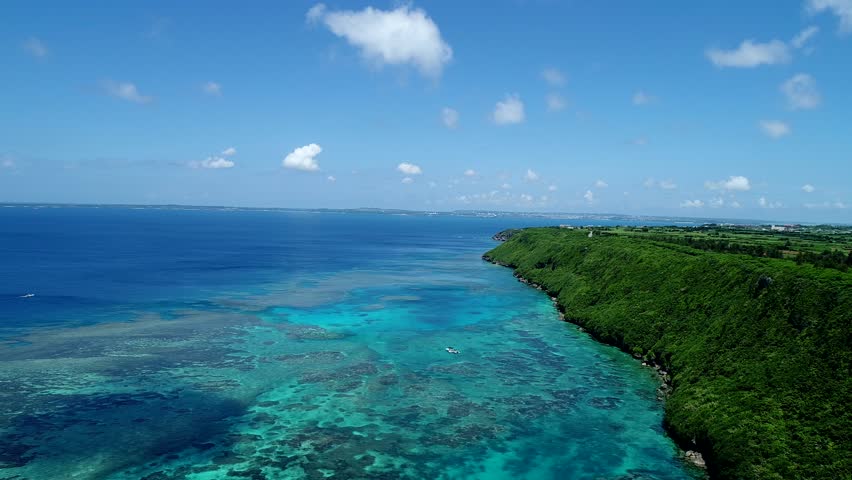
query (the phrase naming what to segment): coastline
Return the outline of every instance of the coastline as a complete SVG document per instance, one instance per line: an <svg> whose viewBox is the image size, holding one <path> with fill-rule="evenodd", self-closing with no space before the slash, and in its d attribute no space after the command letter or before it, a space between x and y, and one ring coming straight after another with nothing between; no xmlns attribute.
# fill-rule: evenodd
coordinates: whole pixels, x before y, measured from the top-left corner
<svg viewBox="0 0 852 480"><path fill-rule="evenodd" d="M589 329L577 319L565 315L565 307L560 304L555 292L550 291L544 286L522 276L518 271L516 266L502 262L491 257L487 253L482 255L483 260L498 266L512 269L513 276L521 283L547 294L557 311L561 321L576 325L581 333L585 333L599 343L616 347L636 360L641 362L644 367L652 368L659 379L660 385L657 390L657 397L660 402L665 402L673 390L671 370L652 358L646 358L632 350L633 347L622 342L610 342L596 333L593 329ZM666 421L664 416L663 427L667 434L674 442L680 451L682 460L687 463L697 468L708 470L708 465L704 458L706 452L702 452L695 443L672 429L670 424ZM495 235L494 240L502 242L509 238L497 238Z"/></svg>

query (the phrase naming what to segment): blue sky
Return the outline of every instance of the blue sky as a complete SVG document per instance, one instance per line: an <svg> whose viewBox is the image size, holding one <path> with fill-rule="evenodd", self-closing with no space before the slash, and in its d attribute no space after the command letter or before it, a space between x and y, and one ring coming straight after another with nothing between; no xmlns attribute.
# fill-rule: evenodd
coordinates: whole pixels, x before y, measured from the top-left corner
<svg viewBox="0 0 852 480"><path fill-rule="evenodd" d="M649 214L801 221L852 222L852 0L802 0L734 2L616 1L390 2L203 2L3 2L0 6L0 202L140 203L294 207L386 207L425 210L478 209Z"/></svg>

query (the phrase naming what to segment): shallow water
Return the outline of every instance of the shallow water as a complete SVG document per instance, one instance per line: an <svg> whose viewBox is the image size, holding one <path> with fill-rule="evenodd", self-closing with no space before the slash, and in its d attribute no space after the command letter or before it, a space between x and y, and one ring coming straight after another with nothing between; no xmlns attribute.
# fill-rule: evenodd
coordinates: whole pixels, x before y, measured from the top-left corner
<svg viewBox="0 0 852 480"><path fill-rule="evenodd" d="M657 479L695 478L661 428L662 406L656 398L657 379L629 356L594 341L561 321L547 296L516 281L509 270L483 262L479 255L493 245L489 234L506 227L569 221L253 212L209 212L64 209L52 210L8 209L0 214L0 251L8 268L0 279L2 341L0 355L0 478L149 479L373 478L484 479L638 478ZM447 345L461 350L459 356L446 353Z"/></svg>

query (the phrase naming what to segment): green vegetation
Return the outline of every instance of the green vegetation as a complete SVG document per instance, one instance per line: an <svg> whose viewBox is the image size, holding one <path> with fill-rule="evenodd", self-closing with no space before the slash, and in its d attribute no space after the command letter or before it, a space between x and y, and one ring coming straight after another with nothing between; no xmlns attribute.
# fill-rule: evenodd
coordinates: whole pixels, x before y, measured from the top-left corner
<svg viewBox="0 0 852 480"><path fill-rule="evenodd" d="M795 261L800 252L839 251L848 246L848 234L838 233L842 239L838 243L831 233L820 239L750 231L696 231L692 229L635 228L597 229L590 239L587 230L539 228L524 230L485 255L486 259L515 268L518 275L541 286L556 298L568 321L581 325L595 337L658 364L672 372L672 392L666 403L666 426L678 443L704 453L712 477L732 479L852 478L852 272ZM718 251L683 240L687 237L723 240L728 244L764 245L764 252L731 253L735 247ZM767 255L766 245L789 242L793 255Z"/></svg>

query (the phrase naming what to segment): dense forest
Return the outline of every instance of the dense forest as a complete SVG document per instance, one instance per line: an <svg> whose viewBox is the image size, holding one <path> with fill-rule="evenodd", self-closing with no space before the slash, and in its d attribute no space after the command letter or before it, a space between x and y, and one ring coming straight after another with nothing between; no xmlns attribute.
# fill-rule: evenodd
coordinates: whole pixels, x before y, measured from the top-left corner
<svg viewBox="0 0 852 480"><path fill-rule="evenodd" d="M852 478L852 272L767 256L755 256L753 252L734 253L736 249L697 248L686 242L659 241L652 228L647 237L616 233L588 236L588 231L551 228L536 228L514 233L510 239L485 255L485 259L515 268L517 275L541 286L556 299L567 320L585 328L591 335L671 371L671 393L666 403L665 427L683 447L703 452L713 478L732 479Z"/></svg>

